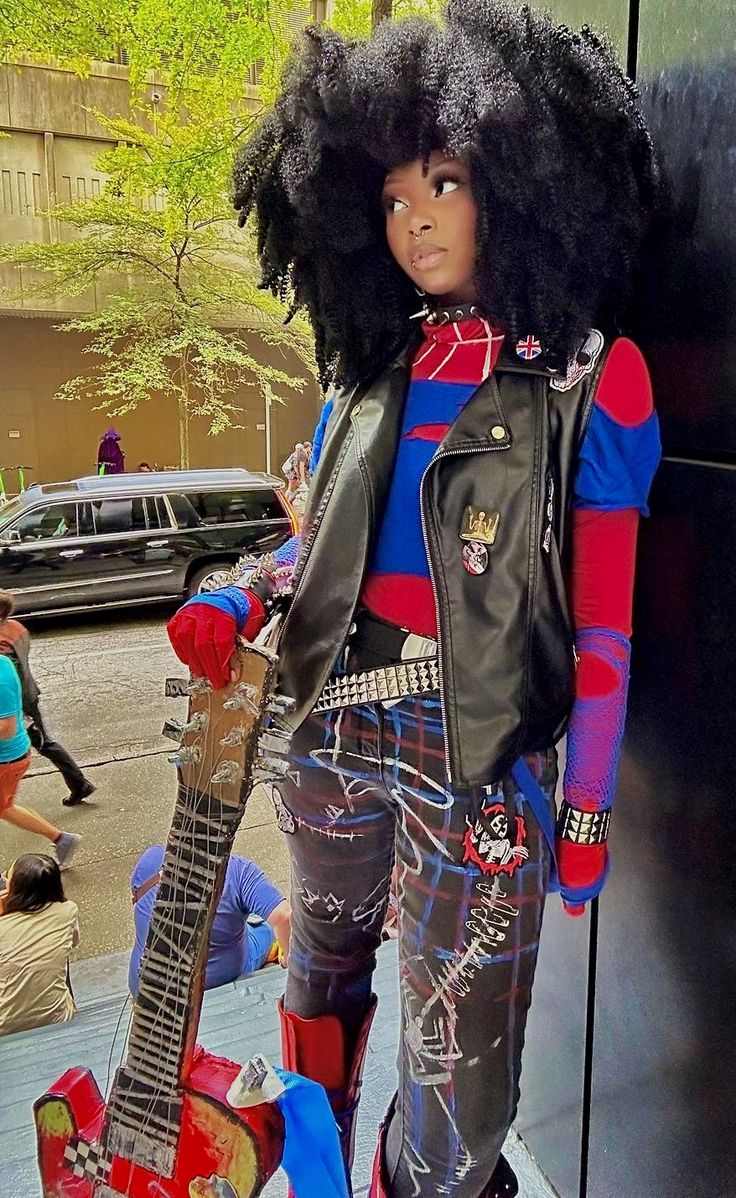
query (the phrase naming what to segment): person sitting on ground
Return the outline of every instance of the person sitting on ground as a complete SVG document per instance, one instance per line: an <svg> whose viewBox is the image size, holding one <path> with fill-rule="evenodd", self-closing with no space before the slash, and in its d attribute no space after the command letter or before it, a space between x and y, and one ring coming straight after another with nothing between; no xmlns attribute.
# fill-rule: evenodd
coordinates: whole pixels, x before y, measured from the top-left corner
<svg viewBox="0 0 736 1198"><path fill-rule="evenodd" d="M58 863L50 855L29 853L18 857L8 872L7 888L0 900L0 1036L71 1019L75 1012L75 1004L68 980L69 956L79 940L78 909L76 904L65 897Z"/></svg>
<svg viewBox="0 0 736 1198"><path fill-rule="evenodd" d="M87 778L66 749L50 735L43 718L39 703L40 689L31 671L29 663L30 645L30 636L24 625L12 617L15 610L15 599L9 591L0 590L0 652L10 658L17 672L21 686L23 714L29 722L27 730L33 748L51 762L61 774L69 790L67 797L61 800L64 806L75 806L94 793L97 787Z"/></svg>
<svg viewBox="0 0 736 1198"><path fill-rule="evenodd" d="M21 687L17 673L8 657L0 654L0 818L13 826L44 836L54 845L58 862L61 868L67 868L82 837L77 834L63 832L32 809L15 805L17 789L30 761L30 740L23 721Z"/></svg>
<svg viewBox="0 0 736 1198"><path fill-rule="evenodd" d="M235 980L277 960L284 964L287 957L290 927L290 905L256 864L243 856L234 855L228 861L225 882L211 928L205 988L210 989ZM133 996L137 995L140 967L161 874L165 851L163 845L155 845L145 851L134 868L131 883L136 938L129 967L129 988ZM254 916L262 922L251 922Z"/></svg>

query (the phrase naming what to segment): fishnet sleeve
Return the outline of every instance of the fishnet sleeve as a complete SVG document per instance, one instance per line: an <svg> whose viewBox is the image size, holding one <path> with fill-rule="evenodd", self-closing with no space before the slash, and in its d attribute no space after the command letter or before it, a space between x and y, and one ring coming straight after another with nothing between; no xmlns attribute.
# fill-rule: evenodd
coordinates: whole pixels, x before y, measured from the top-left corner
<svg viewBox="0 0 736 1198"><path fill-rule="evenodd" d="M567 760L563 784L564 798L569 805L583 811L601 811L610 808L614 795L626 714L630 658L630 640L622 633L604 628L584 628L577 633L577 652L581 665L586 655L597 660L594 664L605 668L610 684L603 693L592 695L578 694L574 702L568 729Z"/></svg>

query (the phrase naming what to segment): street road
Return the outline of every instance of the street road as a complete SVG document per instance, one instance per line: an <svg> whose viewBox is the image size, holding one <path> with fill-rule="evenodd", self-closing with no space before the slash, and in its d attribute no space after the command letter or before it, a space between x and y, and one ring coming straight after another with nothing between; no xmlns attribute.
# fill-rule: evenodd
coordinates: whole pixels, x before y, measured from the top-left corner
<svg viewBox="0 0 736 1198"><path fill-rule="evenodd" d="M159 735L166 716L184 717L184 703L163 697L166 676L184 676L185 671L172 652L165 633L165 622L173 609L141 608L127 619L119 613L67 617L28 623L33 639L31 663L42 690L41 702L46 722L58 740L69 749L98 790L80 806L65 809L60 802L67 792L63 780L44 758L33 753L31 769L21 785L17 802L33 807L53 823L84 838L70 869L64 873L65 890L80 908L81 941L75 957L82 958L129 948L132 943L132 915L129 881L135 861L145 848L166 839L175 796L176 772L166 759L175 744ZM269 797L260 787L252 794L234 849L255 860L286 893L288 887L288 857L283 835L278 831ZM4 870L21 851L46 851L46 841L0 822L0 865Z"/></svg>

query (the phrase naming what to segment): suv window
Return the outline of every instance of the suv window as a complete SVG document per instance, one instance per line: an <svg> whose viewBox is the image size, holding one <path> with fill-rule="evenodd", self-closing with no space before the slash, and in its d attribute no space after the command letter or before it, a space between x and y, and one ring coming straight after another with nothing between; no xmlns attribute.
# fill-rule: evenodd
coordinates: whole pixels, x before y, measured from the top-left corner
<svg viewBox="0 0 736 1198"><path fill-rule="evenodd" d="M121 498L94 500L89 504L85 504L85 508L91 509L91 528L89 518L84 520L84 531L89 533L93 532L97 535L107 535L147 530L147 524L143 497Z"/></svg>
<svg viewBox="0 0 736 1198"><path fill-rule="evenodd" d="M77 536L77 505L73 501L64 503L56 503L34 509L21 516L11 528L18 533L21 541L26 541Z"/></svg>
<svg viewBox="0 0 736 1198"><path fill-rule="evenodd" d="M284 520L286 515L273 493L266 492L253 494L247 491L208 491L200 493L187 493L186 498L202 524L209 525L224 523L236 523L267 520Z"/></svg>
<svg viewBox="0 0 736 1198"><path fill-rule="evenodd" d="M182 494L170 493L168 498L172 508L176 522L179 528L196 528L201 526L201 522L190 502L188 497Z"/></svg>
<svg viewBox="0 0 736 1198"><path fill-rule="evenodd" d="M146 505L149 527L153 529L168 529L172 527L171 517L167 506L163 496L160 495L146 498Z"/></svg>

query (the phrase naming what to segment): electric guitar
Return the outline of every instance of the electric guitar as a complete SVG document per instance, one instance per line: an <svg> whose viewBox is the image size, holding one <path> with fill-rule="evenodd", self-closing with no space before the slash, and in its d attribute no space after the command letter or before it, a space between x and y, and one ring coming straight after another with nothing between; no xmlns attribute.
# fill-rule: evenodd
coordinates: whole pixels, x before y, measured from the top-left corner
<svg viewBox="0 0 736 1198"><path fill-rule="evenodd" d="M289 710L289 701L275 695L276 657L269 649L238 643L239 680L216 692L202 679L167 684L167 694L189 693L188 721L183 725L169 720L163 731L182 740L172 760L178 767L177 799L141 969L125 1063L119 1068L106 1104L89 1070L70 1069L33 1105L43 1198L256 1198L281 1161L284 1134L282 1114L271 1100L284 1088L262 1057L243 1067L210 1054L196 1044L210 928L222 890L228 857L253 784L285 772L288 738L278 719Z"/></svg>

